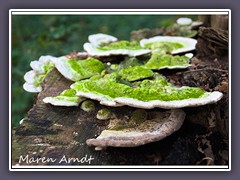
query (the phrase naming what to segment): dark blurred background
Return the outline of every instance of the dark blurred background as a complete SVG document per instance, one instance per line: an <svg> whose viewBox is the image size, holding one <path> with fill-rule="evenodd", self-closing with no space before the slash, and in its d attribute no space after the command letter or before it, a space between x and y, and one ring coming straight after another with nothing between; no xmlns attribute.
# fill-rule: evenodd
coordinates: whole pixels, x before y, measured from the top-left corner
<svg viewBox="0 0 240 180"><path fill-rule="evenodd" d="M83 44L88 41L88 35L99 33L106 33L115 36L119 39L129 40L131 31L147 28L157 28L171 26L180 16L176 15L13 15L12 18L12 63L12 125L15 126L19 124L19 121L27 115L27 111L32 107L35 94L25 92L22 87L24 81L23 77L25 73L31 69L29 65L31 61L38 60L41 55L61 56L69 53L74 50L79 51L83 51ZM196 16L191 16L191 18L196 19Z"/></svg>

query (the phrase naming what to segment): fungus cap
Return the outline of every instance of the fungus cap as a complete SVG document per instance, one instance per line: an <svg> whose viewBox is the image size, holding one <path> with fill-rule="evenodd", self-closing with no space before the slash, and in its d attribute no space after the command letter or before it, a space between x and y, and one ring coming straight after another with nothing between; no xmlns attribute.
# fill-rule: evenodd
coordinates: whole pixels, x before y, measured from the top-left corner
<svg viewBox="0 0 240 180"><path fill-rule="evenodd" d="M89 58L82 60L81 59L77 60L72 60L64 56L57 58L53 61L58 71L66 78L72 81L78 81L82 79L85 79L97 74L100 74L104 67L103 63L97 59L93 58Z"/></svg>
<svg viewBox="0 0 240 180"><path fill-rule="evenodd" d="M180 109L174 109L164 112L155 112L153 119L149 119L144 121L136 127L119 130L105 130L95 139L88 139L86 142L88 146L94 146L102 148L109 147L134 147L161 140L170 135L181 127L185 118L185 112Z"/></svg>
<svg viewBox="0 0 240 180"><path fill-rule="evenodd" d="M178 18L176 22L178 23L176 24L183 25L191 25L192 23L192 19L190 18L181 17L183 18Z"/></svg>
<svg viewBox="0 0 240 180"><path fill-rule="evenodd" d="M103 43L107 43L114 42L118 40L116 37L110 35L99 33L97 34L89 35L88 39L90 43L94 45L94 46L98 46L102 44Z"/></svg>
<svg viewBox="0 0 240 180"><path fill-rule="evenodd" d="M176 54L190 51L194 50L197 42L198 41L192 38L183 37L179 36L155 36L155 37L147 39L143 39L140 41L140 45L145 48L146 46L146 45L154 43L162 42L163 43L167 42L174 43L178 43L182 45L183 47L178 48L171 51L171 54Z"/></svg>
<svg viewBox="0 0 240 180"><path fill-rule="evenodd" d="M151 51L147 49L134 50L124 49L120 49L106 50L102 51L104 50L97 49L97 47L90 43L85 43L83 47L84 47L84 50L86 50L88 54L92 55L93 56L103 56L120 55L137 56L139 56L145 54L152 52Z"/></svg>
<svg viewBox="0 0 240 180"><path fill-rule="evenodd" d="M69 89L65 90L57 96L53 97L45 97L43 100L43 102L53 104L51 105L58 106L78 106L81 102L85 100L85 98L83 97L76 96L76 91L72 89Z"/></svg>

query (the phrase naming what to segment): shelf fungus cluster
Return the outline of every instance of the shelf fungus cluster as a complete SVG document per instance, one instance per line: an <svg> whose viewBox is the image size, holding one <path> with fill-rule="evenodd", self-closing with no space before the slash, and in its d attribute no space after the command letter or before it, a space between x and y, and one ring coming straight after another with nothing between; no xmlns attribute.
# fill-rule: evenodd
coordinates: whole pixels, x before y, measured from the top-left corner
<svg viewBox="0 0 240 180"><path fill-rule="evenodd" d="M42 56L38 61L34 61L30 64L33 70L26 73L24 77L26 81L23 87L26 91L33 92L41 92L41 83L46 75L54 67L66 78L72 81L72 85L67 89L55 97L47 97L43 99L44 102L56 106L80 106L82 110L88 113L96 113L96 120L106 121L107 127L96 139L90 139L86 140L87 145L94 146L99 150L109 146L116 147L134 147L161 140L179 129L184 121L185 112L179 108L199 106L217 102L222 98L223 94L217 91L213 92L207 92L197 87L178 87L168 82L166 78L160 74L160 69L183 69L191 66L190 60L194 55L189 52L195 49L196 41L195 39L183 37L158 36L148 39L143 39L139 42L135 41L118 40L116 37L104 34L95 34L88 37L89 42L85 43L84 47L86 58L71 59L71 56L54 57L50 56ZM130 106L136 108L132 113L131 117L126 120L117 117L107 108L108 106L121 108L121 106ZM103 62L96 57L98 57L125 55L125 59L120 62ZM92 100L97 100L101 104L105 106L101 109L96 109L95 104ZM161 111L158 108L168 109ZM146 109L154 109L150 111L146 111Z"/></svg>
<svg viewBox="0 0 240 180"><path fill-rule="evenodd" d="M39 60L32 61L30 64L32 70L28 71L24 76L24 80L26 81L23 86L24 90L25 90L32 93L37 93L42 91L42 88L40 84L41 84L45 77L54 67L54 65L52 61L55 57L51 56L41 56L39 59Z"/></svg>

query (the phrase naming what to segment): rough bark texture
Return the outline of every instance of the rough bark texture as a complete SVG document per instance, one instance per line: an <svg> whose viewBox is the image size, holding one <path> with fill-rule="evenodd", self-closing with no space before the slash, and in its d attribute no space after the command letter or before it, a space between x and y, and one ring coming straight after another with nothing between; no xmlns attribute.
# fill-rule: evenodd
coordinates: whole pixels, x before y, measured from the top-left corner
<svg viewBox="0 0 240 180"><path fill-rule="evenodd" d="M198 17L199 21L202 21L203 22L205 26L207 26L211 27L215 29L226 30L228 30L228 21L229 23L228 19L229 19L228 15L216 15L212 16L206 15L199 15Z"/></svg>
<svg viewBox="0 0 240 180"><path fill-rule="evenodd" d="M43 84L43 91L37 96L36 101L25 120L21 125L15 128L12 133L12 165L19 164L19 159L21 156L53 158L58 160L54 162L42 163L31 163L31 165L47 165L51 164L60 165L89 165L89 161L73 162L66 163L66 161L59 162L63 156L88 159L92 156L91 165L174 165L183 164L188 165L207 164L224 165L228 164L228 59L228 37L227 32L222 32L209 28L200 28L196 54L191 61L192 66L186 70L176 71L164 70L160 72L166 76L173 83L177 85L184 85L200 87L208 91L218 90L224 93L224 97L219 103L199 107L182 109L186 112L186 119L181 129L165 139L161 141L134 148L108 148L103 151L95 151L93 147L88 147L85 143L87 139L96 137L100 132L106 128L107 121L100 121L96 119L96 111L104 107L97 102L95 110L89 113L85 112L79 107L56 107L43 103L42 98L49 96L55 96L70 86L72 82L66 79L55 69L47 75ZM128 116L133 112L134 108L125 107L115 108L106 107L115 113L117 117ZM20 163L20 165L27 164L26 160ZM159 111L164 111L160 108Z"/></svg>

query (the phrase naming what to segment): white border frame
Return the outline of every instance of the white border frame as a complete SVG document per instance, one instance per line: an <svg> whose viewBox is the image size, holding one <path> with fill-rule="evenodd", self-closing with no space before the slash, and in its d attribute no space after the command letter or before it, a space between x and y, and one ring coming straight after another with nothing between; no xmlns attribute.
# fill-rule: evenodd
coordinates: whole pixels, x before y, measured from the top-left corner
<svg viewBox="0 0 240 180"><path fill-rule="evenodd" d="M9 170L12 171L230 171L231 169L231 10L229 9L166 9L10 9L9 12ZM127 15L132 14L141 15L145 14L148 15L152 14L157 15L189 15L187 14L195 15L215 15L220 14L229 16L229 58L229 166L199 166L198 165L194 166L143 166L90 166L92 165L86 166L47 166L12 166L12 146L11 148L12 133L11 102L12 104L11 96L11 92L12 88L11 83L11 71L12 63L11 59L12 55L11 53L12 49L11 38L11 19L12 15L101 15L106 14L110 15L112 14Z"/></svg>

